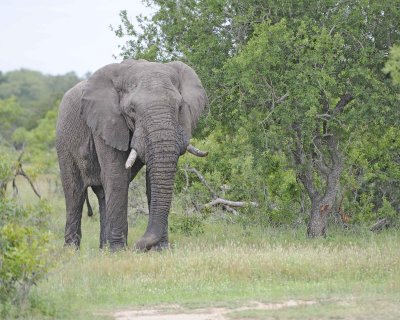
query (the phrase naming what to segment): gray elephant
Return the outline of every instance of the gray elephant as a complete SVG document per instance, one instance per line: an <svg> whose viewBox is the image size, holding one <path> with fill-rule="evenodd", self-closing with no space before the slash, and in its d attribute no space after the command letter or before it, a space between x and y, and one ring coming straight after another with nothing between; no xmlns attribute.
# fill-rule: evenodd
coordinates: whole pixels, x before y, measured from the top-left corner
<svg viewBox="0 0 400 320"><path fill-rule="evenodd" d="M168 247L168 218L172 197L178 157L187 151L199 156L205 156L206 152L198 150L189 143L193 131L208 100L200 81L193 69L181 62L161 63L148 62L144 60L125 60L125 61L108 65L95 72L88 80L81 82L67 92L62 99L58 116L56 145L66 203L65 244L80 247L82 211L89 185L98 198L100 217L100 247L109 246L112 251L126 247L128 228L127 218L128 184L146 164L146 190L149 208L148 226L143 236L136 243L136 249L145 250Z"/></svg>

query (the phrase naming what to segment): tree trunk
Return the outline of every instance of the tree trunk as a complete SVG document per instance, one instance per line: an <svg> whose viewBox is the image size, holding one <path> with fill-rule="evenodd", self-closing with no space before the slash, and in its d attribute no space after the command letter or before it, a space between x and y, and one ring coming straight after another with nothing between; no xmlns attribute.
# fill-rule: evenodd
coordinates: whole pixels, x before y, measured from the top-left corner
<svg viewBox="0 0 400 320"><path fill-rule="evenodd" d="M332 167L330 168L329 172L326 177L326 181L325 194L321 197L316 194L311 198L311 209L310 218L307 229L307 235L311 238L323 236L325 237L327 232L327 220L329 215L331 211L334 206L335 199L339 188L340 176L343 168L342 161L333 161Z"/></svg>
<svg viewBox="0 0 400 320"><path fill-rule="evenodd" d="M310 219L307 228L307 234L309 238L319 237L321 236L325 237L327 232L327 218L333 205L333 201L327 201L327 199L315 199L312 203L311 213L310 214Z"/></svg>

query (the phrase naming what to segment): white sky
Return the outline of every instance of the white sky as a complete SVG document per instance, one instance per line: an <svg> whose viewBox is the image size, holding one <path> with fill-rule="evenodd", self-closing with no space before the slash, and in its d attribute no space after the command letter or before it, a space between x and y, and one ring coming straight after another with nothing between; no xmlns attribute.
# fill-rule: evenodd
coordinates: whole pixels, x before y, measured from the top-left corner
<svg viewBox="0 0 400 320"><path fill-rule="evenodd" d="M124 41L116 37L109 27L111 23L115 28L120 23L119 12L125 8L128 12L128 16L132 22L139 13L148 14L152 12L142 4L140 0L0 0L0 71L5 72L16 69L25 68L36 70L49 74L63 74L74 70L80 77L89 71L93 72L106 64L116 62L112 55L119 56L118 44L122 44Z"/></svg>

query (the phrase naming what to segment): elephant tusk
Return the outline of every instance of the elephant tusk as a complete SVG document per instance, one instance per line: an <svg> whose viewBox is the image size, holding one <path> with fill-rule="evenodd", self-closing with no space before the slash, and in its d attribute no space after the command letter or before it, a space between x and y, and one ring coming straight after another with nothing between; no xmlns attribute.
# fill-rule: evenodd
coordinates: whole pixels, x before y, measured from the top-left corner
<svg viewBox="0 0 400 320"><path fill-rule="evenodd" d="M137 152L133 149L132 148L125 164L125 168L128 169L132 167L137 157Z"/></svg>
<svg viewBox="0 0 400 320"><path fill-rule="evenodd" d="M208 152L202 151L193 146L193 145L190 144L188 145L186 150L190 153L196 156L200 157L204 157L208 155Z"/></svg>

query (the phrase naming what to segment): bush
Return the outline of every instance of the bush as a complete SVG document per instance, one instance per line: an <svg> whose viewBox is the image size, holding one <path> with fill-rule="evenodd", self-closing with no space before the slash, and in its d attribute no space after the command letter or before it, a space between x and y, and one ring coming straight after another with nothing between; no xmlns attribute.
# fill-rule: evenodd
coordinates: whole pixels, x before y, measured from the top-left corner
<svg viewBox="0 0 400 320"><path fill-rule="evenodd" d="M170 224L169 228L171 233L182 234L186 236L196 236L200 235L204 233L204 223L206 216L197 214L189 215L187 214L183 216L174 214L171 217Z"/></svg>
<svg viewBox="0 0 400 320"><path fill-rule="evenodd" d="M0 318L6 317L12 315L20 315L27 305L27 300L30 288L46 275L49 268L49 238L50 234L47 230L47 222L50 211L46 202L42 201L38 204L34 206L22 206L14 199L7 198L5 192L0 192ZM9 178L7 174L7 162L0 160L0 167L1 171L0 184L4 186L4 190Z"/></svg>
<svg viewBox="0 0 400 320"><path fill-rule="evenodd" d="M23 308L26 304L30 288L46 274L48 268L47 255L48 234L42 232L34 227L24 226L20 226L12 221L1 227L0 232L0 301L3 306L2 315L7 314L11 304Z"/></svg>

